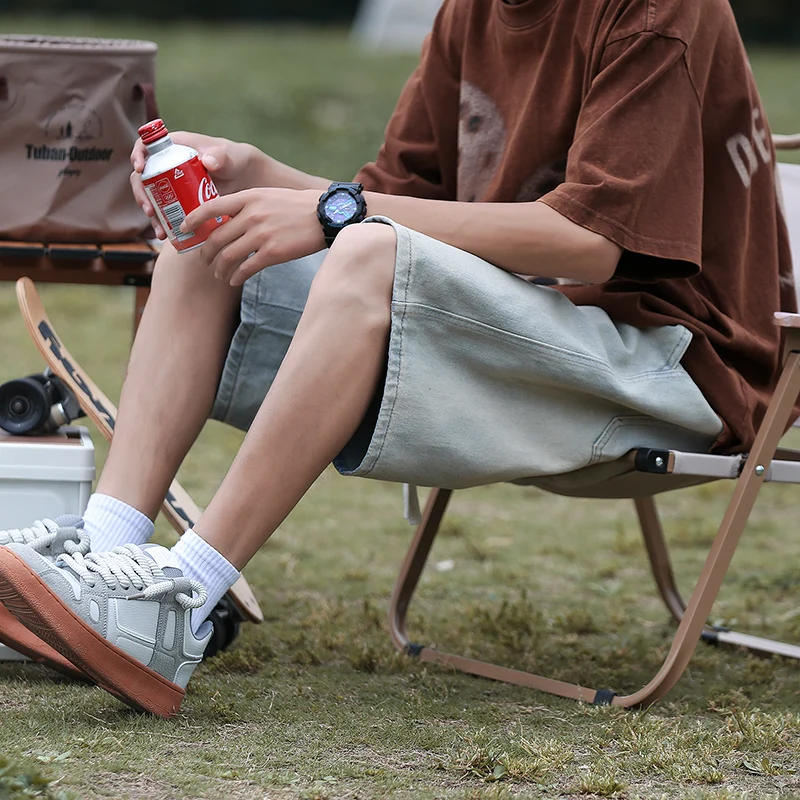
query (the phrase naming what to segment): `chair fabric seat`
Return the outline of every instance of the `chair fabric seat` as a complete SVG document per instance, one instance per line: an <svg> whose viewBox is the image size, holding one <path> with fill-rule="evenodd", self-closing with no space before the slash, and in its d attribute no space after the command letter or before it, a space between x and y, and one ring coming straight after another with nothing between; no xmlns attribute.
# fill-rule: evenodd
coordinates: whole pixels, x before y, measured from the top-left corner
<svg viewBox="0 0 800 800"><path fill-rule="evenodd" d="M637 471L628 459L620 459L615 461L588 467L582 470L558 476L551 476L513 481L518 485L532 485L552 493L564 496L602 499L637 499L718 480L718 477L678 474L661 475Z"/></svg>

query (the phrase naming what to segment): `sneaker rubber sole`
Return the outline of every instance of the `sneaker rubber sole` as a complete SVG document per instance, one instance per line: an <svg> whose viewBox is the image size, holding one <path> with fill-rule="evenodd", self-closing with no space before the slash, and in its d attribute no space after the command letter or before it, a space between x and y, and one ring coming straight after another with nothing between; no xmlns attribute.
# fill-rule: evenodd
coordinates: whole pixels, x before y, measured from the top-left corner
<svg viewBox="0 0 800 800"><path fill-rule="evenodd" d="M166 718L174 716L180 708L185 692L183 688L167 679L111 643L68 608L35 571L12 551L5 549L0 554L0 600L18 620L84 672L103 689L134 708Z"/></svg>
<svg viewBox="0 0 800 800"><path fill-rule="evenodd" d="M4 605L0 602L0 642L33 661L51 668L68 677L85 682L90 680L88 676L77 668L62 655L24 626L20 621L16 619Z"/></svg>

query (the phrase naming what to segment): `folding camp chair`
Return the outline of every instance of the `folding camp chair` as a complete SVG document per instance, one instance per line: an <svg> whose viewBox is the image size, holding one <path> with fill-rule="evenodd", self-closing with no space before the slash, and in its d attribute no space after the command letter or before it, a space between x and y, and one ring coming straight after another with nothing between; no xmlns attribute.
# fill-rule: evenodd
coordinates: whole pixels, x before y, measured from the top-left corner
<svg viewBox="0 0 800 800"><path fill-rule="evenodd" d="M536 481L537 485L555 493L578 497L633 498L654 577L662 599L679 625L668 654L658 674L640 690L626 696L607 689L593 689L445 652L411 642L406 631L407 611L453 491L434 488L405 559L391 599L389 618L391 636L398 649L425 662L441 663L467 673L521 685L584 702L622 706L647 706L664 696L682 676L700 639L713 643L727 643L756 651L800 659L800 647L707 625L706 622L762 485L766 481L800 483L800 452L778 447L800 392L800 314L775 313L775 323L785 328L784 368L750 454L725 456L647 449L633 450L622 459L604 466L602 481L582 485L578 472L571 488L566 481ZM683 600L676 585L668 551L653 496L658 493L720 479L736 480L736 486L689 602ZM780 164L780 173L794 256L796 285L800 285L800 165ZM800 136L774 138L778 149L800 149Z"/></svg>

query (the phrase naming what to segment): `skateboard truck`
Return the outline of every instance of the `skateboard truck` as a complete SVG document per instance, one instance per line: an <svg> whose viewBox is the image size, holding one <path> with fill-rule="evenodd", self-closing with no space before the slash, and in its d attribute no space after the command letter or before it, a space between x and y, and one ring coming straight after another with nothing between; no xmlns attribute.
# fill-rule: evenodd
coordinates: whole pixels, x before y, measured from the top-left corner
<svg viewBox="0 0 800 800"><path fill-rule="evenodd" d="M227 595L222 598L211 612L208 619L213 623L213 634L207 645L204 655L205 659L211 658L227 648L233 643L240 633L240 625L244 618Z"/></svg>
<svg viewBox="0 0 800 800"><path fill-rule="evenodd" d="M48 368L45 372L6 382L0 385L0 428L13 435L30 435L51 433L76 419L85 416L75 396L63 382Z"/></svg>

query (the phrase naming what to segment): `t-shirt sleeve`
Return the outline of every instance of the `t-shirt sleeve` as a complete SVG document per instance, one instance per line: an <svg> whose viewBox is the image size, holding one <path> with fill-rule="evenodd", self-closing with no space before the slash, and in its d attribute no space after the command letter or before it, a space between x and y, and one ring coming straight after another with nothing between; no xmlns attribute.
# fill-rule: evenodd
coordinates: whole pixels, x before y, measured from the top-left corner
<svg viewBox="0 0 800 800"><path fill-rule="evenodd" d="M701 107L684 58L685 46L681 41L647 32L607 44L599 70L591 84L580 110L573 144L569 151L565 182L540 200L577 224L602 235L619 245L624 251L616 274L647 281L696 275L701 269L703 202L703 140Z"/></svg>
<svg viewBox="0 0 800 800"><path fill-rule="evenodd" d="M419 65L405 85L386 130L384 141L375 161L364 166L355 177L369 190L389 194L441 200L455 200L458 110L459 106L459 72L453 14L456 3L446 0L438 15L432 31L424 43Z"/></svg>

